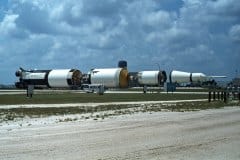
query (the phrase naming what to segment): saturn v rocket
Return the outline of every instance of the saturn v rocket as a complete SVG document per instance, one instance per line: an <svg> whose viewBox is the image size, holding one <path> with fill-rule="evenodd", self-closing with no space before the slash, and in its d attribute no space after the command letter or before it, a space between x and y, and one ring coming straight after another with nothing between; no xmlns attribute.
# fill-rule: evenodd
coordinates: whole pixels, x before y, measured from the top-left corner
<svg viewBox="0 0 240 160"><path fill-rule="evenodd" d="M15 73L18 78L19 76L19 81L14 84L18 88L27 88L30 84L36 87L47 88L77 88L84 84L99 84L103 85L107 88L123 88L132 87L130 81L134 79L139 86L146 86L144 85L153 86L163 86L164 82L175 83L186 83L205 82L213 79L214 78L225 78L225 76L207 76L202 73L194 73L179 71L174 70L170 72L169 76L167 76L166 72L161 70L153 71L147 71L133 72L137 74L132 75L128 72L127 67L127 61L119 61L118 68L111 68L93 69L86 74L82 74L81 70L75 69L64 69L42 70L25 70L21 68Z"/></svg>

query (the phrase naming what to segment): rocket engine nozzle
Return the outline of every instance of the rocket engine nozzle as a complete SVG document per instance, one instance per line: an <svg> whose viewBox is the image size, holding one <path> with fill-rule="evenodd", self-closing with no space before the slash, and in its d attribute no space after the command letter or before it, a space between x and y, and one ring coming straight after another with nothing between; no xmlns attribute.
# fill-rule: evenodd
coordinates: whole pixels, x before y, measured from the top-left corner
<svg viewBox="0 0 240 160"><path fill-rule="evenodd" d="M22 71L20 70L19 70L15 72L16 77L20 77L22 75Z"/></svg>

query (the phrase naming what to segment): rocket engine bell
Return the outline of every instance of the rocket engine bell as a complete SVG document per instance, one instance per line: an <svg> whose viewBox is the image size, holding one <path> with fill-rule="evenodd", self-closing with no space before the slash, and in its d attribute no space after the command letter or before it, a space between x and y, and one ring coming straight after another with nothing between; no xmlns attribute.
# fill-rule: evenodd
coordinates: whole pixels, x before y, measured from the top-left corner
<svg viewBox="0 0 240 160"><path fill-rule="evenodd" d="M19 77L19 82L16 82L15 84L17 88L25 88L29 85L30 85L53 88L57 87L62 88L73 87L78 86L81 84L82 72L76 69L66 69L46 70L32 70L28 71L21 68L19 69L21 70L16 71L15 75L18 77Z"/></svg>

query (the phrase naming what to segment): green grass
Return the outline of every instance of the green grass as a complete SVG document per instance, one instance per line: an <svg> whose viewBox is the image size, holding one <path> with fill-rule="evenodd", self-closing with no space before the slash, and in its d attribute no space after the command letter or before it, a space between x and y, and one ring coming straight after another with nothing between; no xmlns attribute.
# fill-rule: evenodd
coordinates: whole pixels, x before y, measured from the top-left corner
<svg viewBox="0 0 240 160"><path fill-rule="evenodd" d="M55 93L56 94L34 94L32 98L27 98L26 95L0 95L0 104L10 105L13 104L54 104L75 103L82 103L103 102L121 102L142 101L148 101L177 100L198 99L203 99L208 98L208 95L198 94L177 94L171 93L167 94L155 93L149 94L151 93L145 94L129 94L125 93L117 94L106 94L102 95L94 94L90 94L68 93L63 93L59 94Z"/></svg>

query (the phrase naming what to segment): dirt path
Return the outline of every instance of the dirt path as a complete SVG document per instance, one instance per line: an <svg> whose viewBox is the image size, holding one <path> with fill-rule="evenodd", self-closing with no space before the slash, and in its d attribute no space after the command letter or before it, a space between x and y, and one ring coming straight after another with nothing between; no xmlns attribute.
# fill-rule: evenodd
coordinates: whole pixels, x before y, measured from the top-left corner
<svg viewBox="0 0 240 160"><path fill-rule="evenodd" d="M107 159L111 160L132 159L187 159L217 159L240 159L240 107L231 107L222 109L201 111L197 112L167 112L145 113L140 113L129 115L118 116L97 121L91 120L47 124L41 123L28 126L17 127L16 129L8 130L4 129L0 124L0 159L22 159L26 160L31 159L79 159L94 160Z"/></svg>

